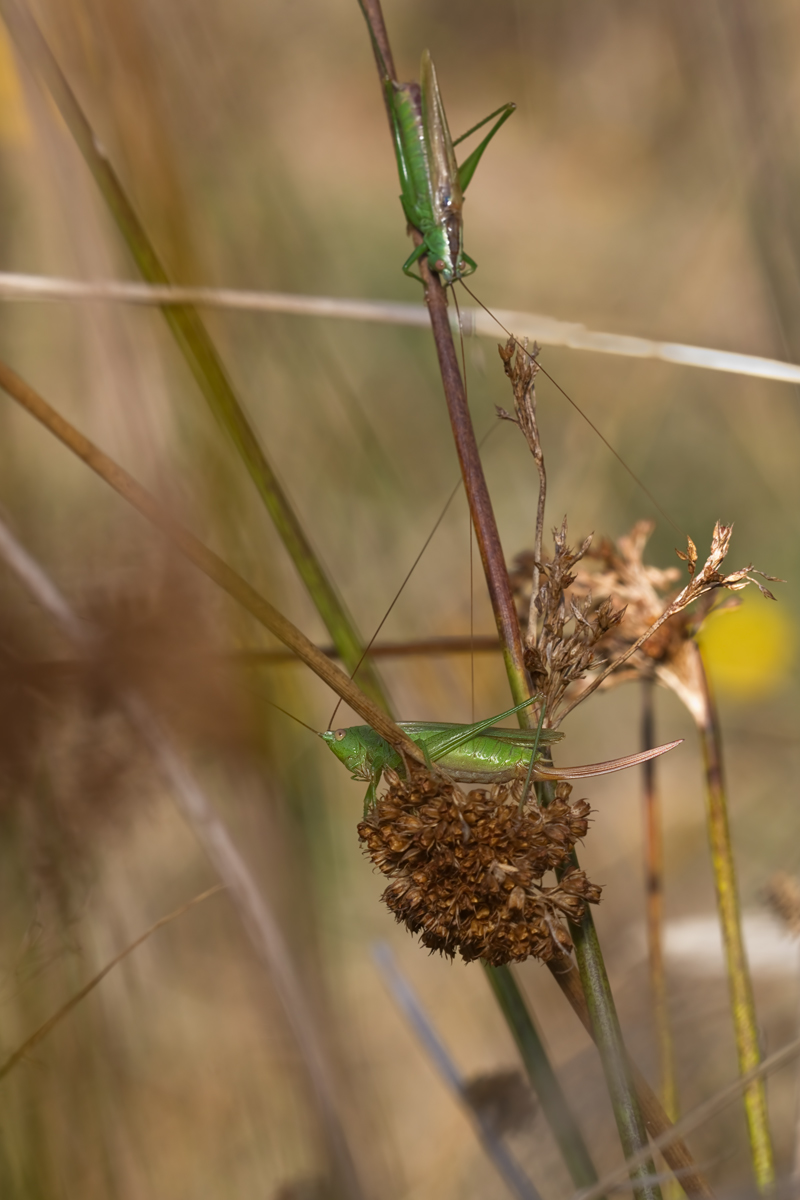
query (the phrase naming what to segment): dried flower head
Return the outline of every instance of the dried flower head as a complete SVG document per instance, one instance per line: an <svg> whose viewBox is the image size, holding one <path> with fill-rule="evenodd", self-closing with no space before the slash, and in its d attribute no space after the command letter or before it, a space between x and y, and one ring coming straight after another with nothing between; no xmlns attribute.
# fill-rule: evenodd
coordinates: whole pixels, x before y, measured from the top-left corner
<svg viewBox="0 0 800 1200"><path fill-rule="evenodd" d="M537 560L528 552L517 557L510 581L522 611L519 615L526 627L524 657L535 689L543 695L546 711L546 724L553 725L558 721L558 709L568 688L581 679L595 666L597 645L622 621L624 609L608 598L599 604L593 603L591 593L576 591L575 586L578 578L577 565L589 550L592 538L588 537L576 550L567 545L567 525L565 520L560 529L553 532L554 552L550 560ZM532 575L536 590L533 595Z"/></svg>
<svg viewBox="0 0 800 1200"><path fill-rule="evenodd" d="M547 961L571 951L572 943L567 920L580 920L587 902L599 903L601 889L571 865L570 854L576 842L586 835L590 806L586 800L570 801L571 787L558 783L554 802L545 808L530 802L520 811L520 782L465 793L452 781L417 770L406 781L388 770L389 790L358 826L359 837L373 863L392 881L381 897L389 908L428 947L454 957L457 951L466 962L480 958L495 966L533 956ZM542 882L545 873L558 870L564 873L549 887Z"/></svg>
<svg viewBox="0 0 800 1200"><path fill-rule="evenodd" d="M675 691L698 719L704 710L703 687L694 636L722 590L737 593L753 582L767 599L776 598L755 576L775 580L750 566L726 574L722 569L733 527L716 523L708 558L698 572L698 554L690 538L686 552L677 552L688 568L690 580L681 590L674 587L680 573L675 567L663 570L644 563L643 552L654 525L643 520L615 543L605 538L595 550L588 538L576 552L565 546L565 528L555 534L554 558L548 563L535 563L530 552L518 556L511 577L523 621L527 618L526 644L537 687L552 698L547 724L557 724L573 706L600 685L611 686L638 677L654 677ZM565 687L577 683L591 671L595 677L573 689L564 702ZM565 634L560 615L573 616L576 626ZM539 587L532 598L530 575Z"/></svg>

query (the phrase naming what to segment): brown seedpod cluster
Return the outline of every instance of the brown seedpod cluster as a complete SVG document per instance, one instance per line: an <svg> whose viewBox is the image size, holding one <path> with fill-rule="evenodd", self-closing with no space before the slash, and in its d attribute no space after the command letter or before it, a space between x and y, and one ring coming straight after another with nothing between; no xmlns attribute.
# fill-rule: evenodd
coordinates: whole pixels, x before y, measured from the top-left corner
<svg viewBox="0 0 800 1200"><path fill-rule="evenodd" d="M554 801L544 808L531 799L520 812L521 782L464 792L449 780L419 770L407 781L388 771L389 789L359 824L358 831L367 856L392 881L381 897L398 920L420 936L423 945L452 957L458 952L465 961L481 959L495 966L535 956L546 962L573 950L568 921L581 919L587 902L598 903L601 889L570 863L570 851L587 832L590 807L586 800L571 802L569 784L558 783ZM546 872L560 872L549 887L542 882Z"/></svg>

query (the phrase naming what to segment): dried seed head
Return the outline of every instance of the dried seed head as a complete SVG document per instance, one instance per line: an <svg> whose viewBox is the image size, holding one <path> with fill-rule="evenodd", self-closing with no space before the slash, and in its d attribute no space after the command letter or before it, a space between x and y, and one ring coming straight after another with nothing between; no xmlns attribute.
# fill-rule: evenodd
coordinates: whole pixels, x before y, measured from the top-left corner
<svg viewBox="0 0 800 1200"><path fill-rule="evenodd" d="M599 903L600 889L569 863L570 852L587 831L590 806L586 800L570 801L570 785L559 783L554 801L545 809L532 802L519 812L519 783L463 793L453 782L416 771L408 782L388 771L389 790L357 828L367 856L391 881L382 898L398 920L420 936L424 945L454 958L457 951L466 962L480 958L495 966L533 956L548 961L572 950L567 921L581 918L587 902ZM543 875L560 868L564 873L555 886L543 886Z"/></svg>

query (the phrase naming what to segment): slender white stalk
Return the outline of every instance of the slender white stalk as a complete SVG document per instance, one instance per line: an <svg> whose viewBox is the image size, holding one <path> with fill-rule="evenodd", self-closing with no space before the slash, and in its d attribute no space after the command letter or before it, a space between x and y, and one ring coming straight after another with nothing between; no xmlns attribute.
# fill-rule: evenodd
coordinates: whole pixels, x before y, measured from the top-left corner
<svg viewBox="0 0 800 1200"><path fill-rule="evenodd" d="M231 897L256 953L267 970L304 1061L344 1190L354 1200L360 1200L362 1189L339 1112L340 1104L335 1077L304 989L275 916L223 822L151 708L133 689L118 689L117 702L152 753L164 778L170 783L176 803ZM91 653L97 643L94 629L79 619L57 587L0 518L0 555L75 646L86 654Z"/></svg>
<svg viewBox="0 0 800 1200"><path fill-rule="evenodd" d="M352 299L205 287L170 287L118 281L84 282L62 278L0 272L0 300L96 301L156 306L188 304L200 306L422 327L429 326L428 310L422 305L362 299ZM522 341L525 337L542 345L566 347L575 350L663 361L679 365L800 384L800 365L756 356L691 345L592 330L579 323L564 321L542 314L495 310L496 319ZM498 325L486 311L472 307L461 310L463 333L498 340ZM454 313L452 319L454 329L458 323Z"/></svg>

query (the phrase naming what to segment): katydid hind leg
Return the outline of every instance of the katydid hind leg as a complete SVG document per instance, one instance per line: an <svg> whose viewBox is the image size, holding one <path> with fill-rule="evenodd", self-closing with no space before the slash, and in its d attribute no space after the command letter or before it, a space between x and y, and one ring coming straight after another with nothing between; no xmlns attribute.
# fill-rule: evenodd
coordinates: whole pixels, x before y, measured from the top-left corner
<svg viewBox="0 0 800 1200"><path fill-rule="evenodd" d="M457 145L486 125L491 120L501 114L505 114L502 119L505 120L515 110L516 106L513 102L508 102L493 111L476 124L463 133L457 138L453 140L453 146Z"/></svg>
<svg viewBox="0 0 800 1200"><path fill-rule="evenodd" d="M538 755L539 745L542 731L546 708L546 704L543 702L540 714L528 769L519 805L520 813L526 804L532 781L534 769Z"/></svg>
<svg viewBox="0 0 800 1200"><path fill-rule="evenodd" d="M515 105L509 103L501 110L502 114L491 130L481 142L462 163L459 168L459 181L462 192L465 192L472 178L484 152L491 141L502 126L515 110ZM496 114L492 114L473 129L478 128Z"/></svg>

